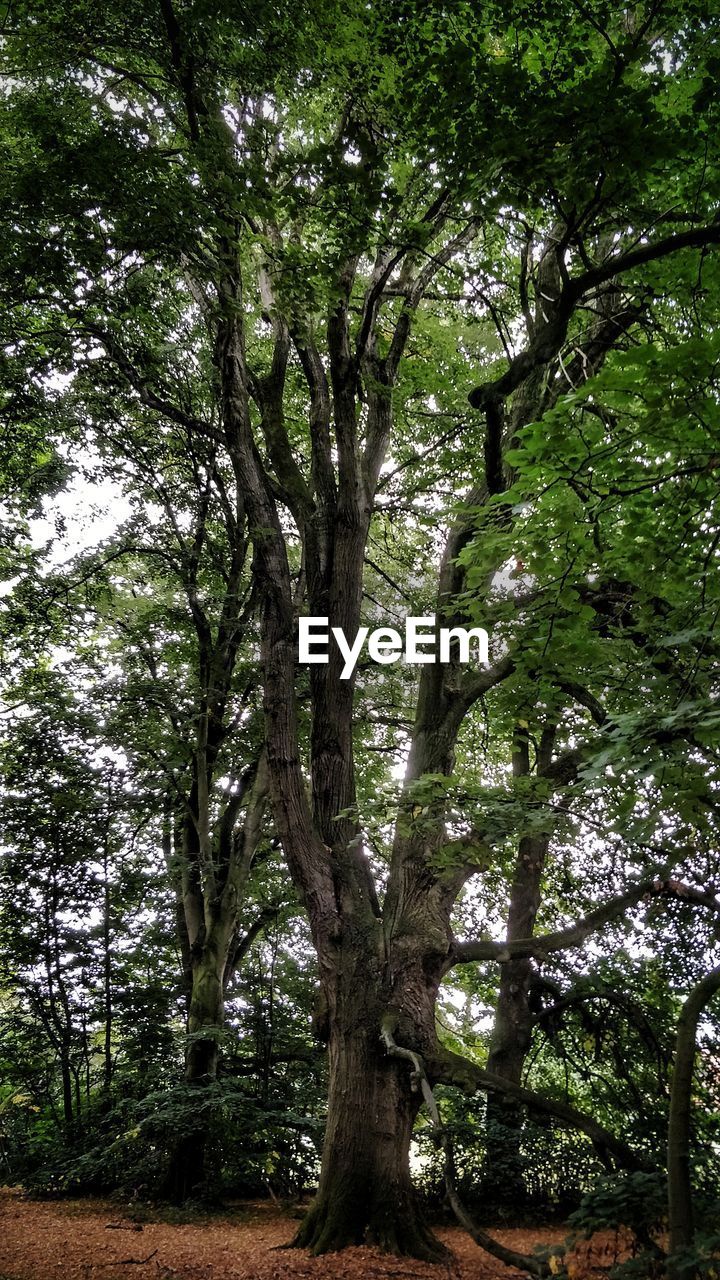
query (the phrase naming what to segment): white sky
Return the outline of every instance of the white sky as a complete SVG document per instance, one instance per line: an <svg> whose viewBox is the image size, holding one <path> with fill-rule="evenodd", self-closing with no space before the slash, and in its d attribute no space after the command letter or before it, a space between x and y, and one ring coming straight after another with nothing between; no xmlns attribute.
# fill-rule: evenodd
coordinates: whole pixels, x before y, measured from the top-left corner
<svg viewBox="0 0 720 1280"><path fill-rule="evenodd" d="M132 508L120 485L106 478L90 484L81 474L76 474L61 494L43 501L43 516L30 522L32 547L39 548L52 541L48 556L49 567L56 568L72 557L95 546L112 535L118 526L130 516Z"/></svg>

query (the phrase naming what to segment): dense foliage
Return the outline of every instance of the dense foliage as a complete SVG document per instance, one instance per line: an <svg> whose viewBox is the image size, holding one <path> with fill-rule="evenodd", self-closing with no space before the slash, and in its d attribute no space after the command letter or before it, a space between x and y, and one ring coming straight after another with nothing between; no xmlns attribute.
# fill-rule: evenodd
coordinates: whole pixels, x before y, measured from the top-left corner
<svg viewBox="0 0 720 1280"><path fill-rule="evenodd" d="M18 3L3 28L2 321L2 685L0 909L0 1130L7 1177L44 1191L105 1190L180 1200L321 1190L298 1238L318 1252L368 1238L396 1251L438 1257L407 1173L434 1212L470 1209L478 1220L574 1211L577 1231L621 1223L635 1230L647 1275L658 1263L669 1210L673 1276L710 1266L719 1190L718 937L720 320L717 12L703 0L478 4L234 3ZM299 612L347 628L403 625L409 614L490 630L487 667L360 664L355 680L295 661ZM503 1248L470 1223L478 1243L503 1257ZM506 1255L535 1275L551 1263Z"/></svg>

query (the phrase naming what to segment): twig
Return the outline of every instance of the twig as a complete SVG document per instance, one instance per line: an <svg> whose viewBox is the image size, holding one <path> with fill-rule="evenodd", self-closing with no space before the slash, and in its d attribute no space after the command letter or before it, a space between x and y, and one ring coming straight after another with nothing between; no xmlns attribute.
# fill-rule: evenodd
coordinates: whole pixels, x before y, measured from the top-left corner
<svg viewBox="0 0 720 1280"><path fill-rule="evenodd" d="M141 1259L131 1258L119 1260L115 1260L105 1263L93 1264L97 1267L107 1267L119 1265L143 1265L150 1261L159 1252L159 1247L151 1252L146 1258Z"/></svg>

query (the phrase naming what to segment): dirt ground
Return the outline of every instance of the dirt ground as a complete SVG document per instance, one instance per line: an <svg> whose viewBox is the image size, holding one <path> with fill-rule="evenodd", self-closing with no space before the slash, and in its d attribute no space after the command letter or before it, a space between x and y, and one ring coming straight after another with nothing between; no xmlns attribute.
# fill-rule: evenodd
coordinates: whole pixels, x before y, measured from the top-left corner
<svg viewBox="0 0 720 1280"><path fill-rule="evenodd" d="M150 1220L147 1211L135 1213L103 1200L32 1201L15 1189L0 1189L0 1280L287 1280L325 1280L331 1278L382 1280L508 1280L520 1274L483 1253L462 1230L451 1228L437 1232L456 1256L452 1265L428 1265L388 1256L368 1248L357 1248L315 1259L303 1251L282 1250L297 1228L297 1221L269 1203L244 1204L226 1215L177 1224ZM562 1237L562 1230L501 1230L496 1237L518 1250L530 1252L535 1244L551 1245ZM591 1264L576 1268L575 1275L598 1275ZM592 1262L599 1261L597 1248Z"/></svg>

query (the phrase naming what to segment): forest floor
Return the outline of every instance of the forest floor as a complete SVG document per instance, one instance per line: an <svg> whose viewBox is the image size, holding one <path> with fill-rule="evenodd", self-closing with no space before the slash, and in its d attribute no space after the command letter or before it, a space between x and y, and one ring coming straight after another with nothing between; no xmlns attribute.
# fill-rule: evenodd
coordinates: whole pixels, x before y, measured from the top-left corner
<svg viewBox="0 0 720 1280"><path fill-rule="evenodd" d="M220 1214L175 1223L151 1216L148 1210L128 1210L101 1199L42 1201L28 1199L17 1189L0 1188L0 1280L332 1280L479 1280L509 1280L521 1274L483 1253L461 1229L451 1227L437 1231L455 1256L450 1265L428 1265L388 1256L366 1246L312 1259L305 1251L282 1250L297 1228L297 1220L271 1203L245 1203ZM563 1230L559 1229L497 1230L497 1238L516 1249L531 1252L536 1244L548 1245L562 1240ZM577 1280L586 1280L604 1273L595 1268L613 1242L598 1241L591 1251L587 1246L572 1271Z"/></svg>

